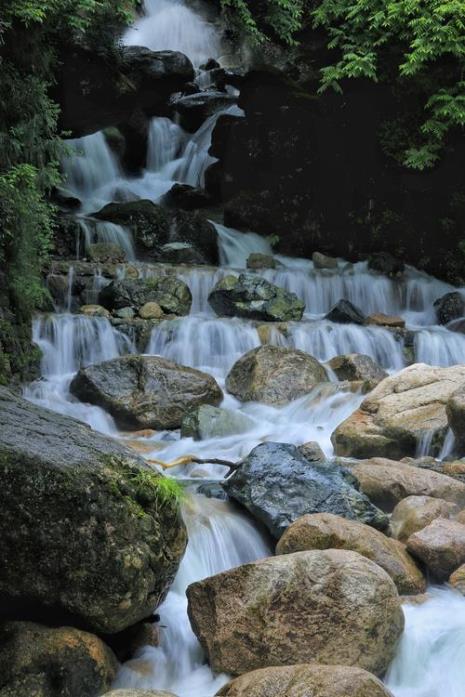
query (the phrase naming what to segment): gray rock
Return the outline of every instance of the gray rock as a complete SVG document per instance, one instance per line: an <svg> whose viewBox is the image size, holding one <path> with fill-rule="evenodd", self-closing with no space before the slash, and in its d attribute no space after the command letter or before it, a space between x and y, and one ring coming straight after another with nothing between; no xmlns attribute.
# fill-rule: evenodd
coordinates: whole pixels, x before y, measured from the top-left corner
<svg viewBox="0 0 465 697"><path fill-rule="evenodd" d="M385 378L389 375L368 355L354 353L337 356L333 358L329 361L329 366L334 372L339 380L358 381L363 382L366 389L371 390Z"/></svg>
<svg viewBox="0 0 465 697"><path fill-rule="evenodd" d="M446 294L435 301L434 306L439 324L445 325L454 320L462 318L465 313L465 299L461 292L455 291Z"/></svg>
<svg viewBox="0 0 465 697"><path fill-rule="evenodd" d="M247 259L247 268L252 269L260 269L269 268L274 269L277 265L276 261L273 256L256 252L255 253L251 253Z"/></svg>
<svg viewBox="0 0 465 697"><path fill-rule="evenodd" d="M206 405L202 405L187 413L184 417L181 426L181 437L191 437L195 440L206 440L212 438L220 438L249 431L255 426L254 422L245 415L237 411Z"/></svg>
<svg viewBox="0 0 465 697"><path fill-rule="evenodd" d="M239 502L255 517L264 524L275 538L279 539L288 526L304 514L326 512L368 524L380 529L386 528L388 521L387 517L369 501L367 497L358 491L355 478L344 468L337 464L327 461L310 463L293 445L267 442L255 447L241 465L226 482L224 486L229 496Z"/></svg>
<svg viewBox="0 0 465 697"><path fill-rule="evenodd" d="M301 456L310 462L326 461L326 457L324 453L317 442L311 441L298 446L298 450Z"/></svg>
<svg viewBox="0 0 465 697"><path fill-rule="evenodd" d="M0 495L0 556L5 561L0 578L0 613L21 612L22 616L44 616L62 624L72 621L99 633L116 633L149 616L164 596L175 574L185 547L186 536L176 499L165 499L159 492L160 477L138 456L114 440L98 434L82 423L28 402L0 387L0 471L2 483Z"/></svg>
<svg viewBox="0 0 465 697"><path fill-rule="evenodd" d="M349 301L341 299L328 313L324 318L336 323L351 323L363 325L366 320L366 318L362 311Z"/></svg>
<svg viewBox="0 0 465 697"><path fill-rule="evenodd" d="M130 355L109 360L80 370L71 382L70 391L82 401L101 406L113 416L121 428L130 429L172 429L180 427L183 418L188 411L202 404L216 405L221 402L223 395L215 380L211 376L194 369L179 365L162 357L139 355Z"/></svg>
<svg viewBox="0 0 465 697"><path fill-rule="evenodd" d="M313 252L312 259L315 269L338 269L338 262L337 258L331 257L323 254L319 252Z"/></svg>
<svg viewBox="0 0 465 697"><path fill-rule="evenodd" d="M192 297L188 286L182 281L173 276L166 275L153 277L146 279L134 279L114 280L99 293L99 301L103 306L112 311L130 307L137 311L148 302L156 302L166 314L172 314L180 316L189 314L192 301Z"/></svg>
<svg viewBox="0 0 465 697"><path fill-rule="evenodd" d="M231 275L225 277L217 283L209 296L209 303L219 316L234 316L265 321L278 321L301 320L305 307L305 305L296 295L274 285L259 276L248 274L242 274L238 277Z"/></svg>

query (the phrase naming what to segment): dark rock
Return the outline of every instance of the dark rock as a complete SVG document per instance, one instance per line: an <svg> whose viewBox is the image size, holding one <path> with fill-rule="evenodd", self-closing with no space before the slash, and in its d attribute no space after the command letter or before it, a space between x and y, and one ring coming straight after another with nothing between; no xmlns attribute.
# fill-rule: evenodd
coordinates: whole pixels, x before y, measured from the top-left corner
<svg viewBox="0 0 465 697"><path fill-rule="evenodd" d="M253 269L276 268L277 264L273 256L260 253L251 253L247 259L247 268Z"/></svg>
<svg viewBox="0 0 465 697"><path fill-rule="evenodd" d="M368 498L357 490L355 478L344 468L338 464L327 461L309 462L294 445L266 442L256 447L233 474L225 483L225 489L230 496L244 506L250 513L264 524L275 538L279 539L289 525L303 515L309 513L328 512L353 520L359 521L380 529L387 528L388 518L370 502Z"/></svg>
<svg viewBox="0 0 465 697"><path fill-rule="evenodd" d="M405 267L404 262L396 258L388 252L382 252L371 255L368 260L368 267L369 269L386 275L393 278L398 277L403 274Z"/></svg>
<svg viewBox="0 0 465 697"><path fill-rule="evenodd" d="M113 281L102 290L99 295L99 303L109 310L115 310L130 307L137 311L148 302L156 302L165 313L181 316L189 314L192 300L191 294L187 285L176 277L168 276L156 276L145 279L127 279Z"/></svg>
<svg viewBox="0 0 465 697"><path fill-rule="evenodd" d="M301 320L305 307L305 305L296 295L270 283L266 279L250 274L242 274L238 277L229 274L218 282L209 295L209 303L219 316L234 316L266 321L276 321Z"/></svg>
<svg viewBox="0 0 465 697"><path fill-rule="evenodd" d="M126 260L125 251L118 245L111 243L101 242L103 243L94 243L89 246L87 252L89 258L91 262L118 264Z"/></svg>
<svg viewBox="0 0 465 697"><path fill-rule="evenodd" d="M205 63L199 66L199 70L209 71L217 69L221 67L219 63L215 59L211 58Z"/></svg>
<svg viewBox="0 0 465 697"><path fill-rule="evenodd" d="M197 489L197 493L202 495L208 498L212 498L222 500L228 500L228 496L225 491L221 483L215 482L211 482L209 483L204 483Z"/></svg>
<svg viewBox="0 0 465 697"><path fill-rule="evenodd" d="M186 544L186 535L176 500L162 497L159 492L160 477L139 457L116 441L100 435L78 421L32 404L0 387L0 466L2 483L0 513L0 555L5 562L0 579L0 614L62 624L69 623L101 633L116 633L150 615L166 593L176 572Z"/></svg>
<svg viewBox="0 0 465 697"><path fill-rule="evenodd" d="M351 323L363 325L365 322L366 318L360 309L355 306L349 301L341 299L328 313L324 318L333 322L340 323Z"/></svg>
<svg viewBox="0 0 465 697"><path fill-rule="evenodd" d="M252 430L255 424L249 417L236 410L220 408L208 405L202 405L188 412L183 419L181 426L181 437L191 437L195 440L206 440L212 438L220 438L243 433Z"/></svg>
<svg viewBox="0 0 465 697"><path fill-rule="evenodd" d="M193 187L186 184L175 184L163 198L163 203L169 207L180 208L184 210L194 210L207 207L212 204L212 197L203 189Z"/></svg>
<svg viewBox="0 0 465 697"><path fill-rule="evenodd" d="M455 291L446 294L435 301L434 306L439 324L445 325L454 320L462 318L465 313L465 299L461 292Z"/></svg>
<svg viewBox="0 0 465 697"><path fill-rule="evenodd" d="M194 369L179 365L164 358L153 356L131 355L113 359L80 370L71 382L70 391L82 401L99 405L108 411L122 428L136 430L148 428L163 429L179 428L183 418L188 411L202 404L219 405L223 396L221 390L211 376Z"/></svg>
<svg viewBox="0 0 465 697"><path fill-rule="evenodd" d="M387 377L387 373L368 355L354 353L337 356L331 359L328 364L334 372L339 380L360 381L364 384L365 389L370 390L374 388L377 384Z"/></svg>
<svg viewBox="0 0 465 697"><path fill-rule="evenodd" d="M171 102L180 119L180 126L191 133L197 131L207 118L219 110L235 103L236 98L222 91L208 90L194 94L183 96L173 98Z"/></svg>

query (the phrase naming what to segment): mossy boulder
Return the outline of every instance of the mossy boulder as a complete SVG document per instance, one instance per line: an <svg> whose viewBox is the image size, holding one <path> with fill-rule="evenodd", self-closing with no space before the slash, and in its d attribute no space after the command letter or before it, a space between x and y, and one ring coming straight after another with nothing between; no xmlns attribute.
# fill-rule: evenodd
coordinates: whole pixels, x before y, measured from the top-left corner
<svg viewBox="0 0 465 697"><path fill-rule="evenodd" d="M55 623L72 624L100 633L117 633L150 615L164 597L176 572L186 546L186 531L180 516L178 497L170 488L172 482L153 472L141 458L115 441L96 433L80 422L32 404L0 387L0 475L2 484L0 498L0 555L4 562L0 581L0 614L17 615L29 619L45 618Z"/></svg>
<svg viewBox="0 0 465 697"><path fill-rule="evenodd" d="M112 312L124 308L131 308L137 312L148 303L157 303L164 313L182 316L189 314L192 301L191 293L187 285L182 281L173 276L167 275L162 275L144 279L133 279L115 280L103 288L99 295L99 303Z"/></svg>

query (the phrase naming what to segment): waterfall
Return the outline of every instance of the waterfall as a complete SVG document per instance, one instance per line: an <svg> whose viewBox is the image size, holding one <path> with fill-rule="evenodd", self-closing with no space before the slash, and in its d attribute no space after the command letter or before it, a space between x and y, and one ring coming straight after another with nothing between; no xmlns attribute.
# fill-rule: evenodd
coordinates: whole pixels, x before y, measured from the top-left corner
<svg viewBox="0 0 465 697"><path fill-rule="evenodd" d="M219 224L215 224L218 233L219 245L220 261L222 265L237 268L245 268L248 257L252 252L256 252L268 255L272 254L271 246L266 239L252 232L246 233L239 233L235 230Z"/></svg>
<svg viewBox="0 0 465 697"><path fill-rule="evenodd" d="M153 172L159 172L169 163L176 159L180 152L185 139L185 133L181 128L167 117L156 117L151 120L149 131L147 158L147 170Z"/></svg>
<svg viewBox="0 0 465 697"><path fill-rule="evenodd" d="M83 235L85 248L87 252L91 244L100 243L108 243L120 247L127 261L134 261L136 258L131 232L123 226L107 221L98 221L80 218L78 222L81 231Z"/></svg>

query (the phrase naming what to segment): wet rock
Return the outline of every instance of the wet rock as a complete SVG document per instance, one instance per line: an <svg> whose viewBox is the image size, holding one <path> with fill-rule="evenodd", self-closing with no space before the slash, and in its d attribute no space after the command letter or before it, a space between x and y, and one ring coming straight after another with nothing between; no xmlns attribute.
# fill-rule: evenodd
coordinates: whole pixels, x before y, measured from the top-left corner
<svg viewBox="0 0 465 697"><path fill-rule="evenodd" d="M228 93L216 90L207 90L193 94L176 97L170 101L180 118L180 125L186 130L193 133L199 129L209 116L221 109L236 103L236 98Z"/></svg>
<svg viewBox="0 0 465 697"><path fill-rule="evenodd" d="M180 365L161 357L141 355L130 355L113 359L81 369L73 379L70 388L71 392L82 401L101 406L109 412L121 428L130 430L147 428L164 429L172 429L180 427L183 418L189 410L202 404L220 404L223 395L216 382L211 376L194 369Z"/></svg>
<svg viewBox="0 0 465 697"><path fill-rule="evenodd" d="M408 496L397 504L392 513L390 525L393 537L405 543L414 532L421 530L437 518L451 518L459 512L459 507L454 503L428 496Z"/></svg>
<svg viewBox="0 0 465 697"><path fill-rule="evenodd" d="M310 462L321 461L327 460L324 453L317 442L312 441L303 444L297 448L299 452L304 458Z"/></svg>
<svg viewBox="0 0 465 697"><path fill-rule="evenodd" d="M358 462L350 467L350 471L358 481L361 491L365 493L374 504L383 510L391 512L402 499L411 496L426 496L444 500L456 504L461 507L465 506L465 484L450 477L442 474L382 458L371 458L373 459Z"/></svg>
<svg viewBox="0 0 465 697"><path fill-rule="evenodd" d="M425 591L426 585L422 574L411 557L406 551L404 545L397 541L387 537L381 532L361 523L327 513L302 516L288 528L278 542L276 549L276 554L288 554L296 552L320 549L343 549L356 552L376 563L387 572L394 582L400 594L418 594Z"/></svg>
<svg viewBox="0 0 465 697"><path fill-rule="evenodd" d="M102 697L178 697L173 693L162 690L129 689L117 689L106 693Z"/></svg>
<svg viewBox="0 0 465 697"><path fill-rule="evenodd" d="M325 317L326 319L336 323L350 323L362 325L366 322L366 318L362 311L349 301L341 299L328 313Z"/></svg>
<svg viewBox="0 0 465 697"><path fill-rule="evenodd" d="M116 633L150 615L164 596L176 572L185 547L186 535L176 501L159 498L159 475L152 471L143 460L114 440L104 437L78 421L29 403L4 388L0 388L0 466L2 482L0 509L0 556L6 561L0 579L0 613L32 618L39 616L64 624L72 621L100 633Z"/></svg>
<svg viewBox="0 0 465 697"><path fill-rule="evenodd" d="M222 688L216 695L223 697L362 697L391 697L389 693L375 676L364 670L347 666L321 665L315 663L277 667L271 667L252 671L235 679Z"/></svg>
<svg viewBox="0 0 465 697"><path fill-rule="evenodd" d="M113 314L115 318L123 320L132 320L135 316L135 311L132 307L128 307L126 306L113 310Z"/></svg>
<svg viewBox="0 0 465 697"><path fill-rule="evenodd" d="M235 410L220 408L208 405L202 405L184 415L181 426L181 437L191 437L195 440L206 440L212 438L221 438L250 431L255 425L254 421L245 415Z"/></svg>
<svg viewBox="0 0 465 697"><path fill-rule="evenodd" d="M448 582L454 589L458 591L463 595L465 595L465 563L457 569L451 575Z"/></svg>
<svg viewBox="0 0 465 697"><path fill-rule="evenodd" d="M334 372L339 380L357 381L361 381L364 385L365 390L371 390L385 378L387 377L387 373L368 355L354 353L350 354L340 355L333 358L329 361L328 365Z"/></svg>
<svg viewBox="0 0 465 697"><path fill-rule="evenodd" d="M139 310L138 313L141 318L146 320L149 319L160 319L163 314L163 310L157 302L146 302Z"/></svg>
<svg viewBox="0 0 465 697"><path fill-rule="evenodd" d="M383 313L377 313L369 316L366 321L366 324L370 325L379 326L384 326L390 328L398 328L400 329L405 328L405 320L401 317L397 316L387 315Z"/></svg>
<svg viewBox="0 0 465 697"><path fill-rule="evenodd" d="M362 403L359 409L341 424L332 435L332 441L337 455L356 458L383 457L395 460L414 455L421 440L433 433L434 435L431 445L433 452L438 452L442 445L448 428L446 405L451 396L465 381L465 366L453 366L449 368L440 368L419 364L415 364L382 381Z"/></svg>
<svg viewBox="0 0 465 697"><path fill-rule="evenodd" d="M241 566L190 585L187 590L189 615L193 629L207 654L210 664L215 672L226 672L236 676L258 668L316 661L327 664L355 665L377 674L383 674L394 654L397 642L403 628L403 616L398 594L393 582L382 568L357 553L340 550L320 550L273 557Z"/></svg>
<svg viewBox="0 0 465 697"><path fill-rule="evenodd" d="M276 262L273 256L255 252L250 254L247 260L247 268L252 269L262 269L269 268L273 269L276 268Z"/></svg>
<svg viewBox="0 0 465 697"><path fill-rule="evenodd" d="M448 423L455 437L455 450L461 455L465 454L465 384L451 395L447 403L446 410Z"/></svg>
<svg viewBox="0 0 465 697"><path fill-rule="evenodd" d="M165 263L178 264L185 264L200 265L205 263L204 259L200 251L191 244L186 242L171 242L161 246L159 250L159 260Z"/></svg>
<svg viewBox="0 0 465 697"><path fill-rule="evenodd" d="M217 499L226 501L229 498L220 482L211 482L209 483L201 484L197 490L197 493L202 495L210 499Z"/></svg>
<svg viewBox="0 0 465 697"><path fill-rule="evenodd" d="M11 621L0 624L0 696L5 697L94 697L109 688L115 677L118 664L114 654L97 636L69 627L50 628L30 622L19 622Z"/></svg>
<svg viewBox="0 0 465 697"><path fill-rule="evenodd" d="M446 294L435 301L434 306L439 324L445 325L452 321L463 317L465 313L465 299L461 292L455 291Z"/></svg>
<svg viewBox="0 0 465 697"><path fill-rule="evenodd" d="M317 251L312 254L312 259L315 269L338 269L338 262L337 258L331 257Z"/></svg>
<svg viewBox="0 0 465 697"><path fill-rule="evenodd" d="M296 295L270 283L259 276L248 274L242 274L238 277L229 275L220 280L212 290L208 299L211 306L219 316L234 316L265 321L278 321L301 320L305 307L305 305Z"/></svg>
<svg viewBox="0 0 465 697"><path fill-rule="evenodd" d="M405 269L405 265L404 262L396 258L388 252L383 252L374 254L369 257L368 264L369 269L386 275L392 278L398 277L402 275Z"/></svg>
<svg viewBox="0 0 465 697"><path fill-rule="evenodd" d="M189 211L207 207L212 204L212 198L204 189L196 188L186 184L175 184L163 198L163 203L167 206L176 208L180 208L184 210Z"/></svg>
<svg viewBox="0 0 465 697"><path fill-rule="evenodd" d="M422 561L434 577L441 581L446 581L453 572L461 565L465 563L465 525L457 521L441 518L437 518L426 527L410 536L407 542L407 549L412 555Z"/></svg>
<svg viewBox="0 0 465 697"><path fill-rule="evenodd" d="M108 318L111 316L109 311L101 305L93 304L88 305L83 305L79 308L79 312L85 316L94 317L101 317Z"/></svg>
<svg viewBox="0 0 465 697"><path fill-rule="evenodd" d="M99 293L99 302L109 310L117 310L122 308L131 307L137 312L148 303L157 303L164 313L182 316L189 314L192 301L191 293L187 285L182 281L171 275L164 276L160 275L144 279L132 279L114 280Z"/></svg>
<svg viewBox="0 0 465 697"><path fill-rule="evenodd" d="M266 526L275 538L279 539L288 527L304 514L325 512L332 513L354 520L358 520L382 529L387 527L387 518L362 494L355 487L356 481L347 470L335 463L325 461L309 462L294 445L266 442L254 448L224 485L229 496L237 501Z"/></svg>
<svg viewBox="0 0 465 697"><path fill-rule="evenodd" d="M87 254L91 262L104 263L117 263L124 262L126 258L124 251L116 244L103 242L101 243L96 243L88 245Z"/></svg>
<svg viewBox="0 0 465 697"><path fill-rule="evenodd" d="M234 364L226 379L226 390L242 401L258 401L267 404L277 405L284 404L311 392L316 385L328 381L326 372L321 364L310 355L298 350L268 345L264 345L248 352Z"/></svg>

